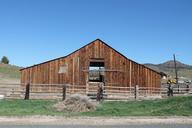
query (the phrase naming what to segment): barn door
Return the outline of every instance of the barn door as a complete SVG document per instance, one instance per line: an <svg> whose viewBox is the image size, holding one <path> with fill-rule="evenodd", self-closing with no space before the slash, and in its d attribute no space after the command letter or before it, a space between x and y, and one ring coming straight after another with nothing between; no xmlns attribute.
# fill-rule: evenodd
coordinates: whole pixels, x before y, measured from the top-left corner
<svg viewBox="0 0 192 128"><path fill-rule="evenodd" d="M90 61L88 73L88 80L86 88L87 88L87 94L90 95L95 95L97 94L98 86L102 84L104 84L105 76L104 70L105 68L104 59L91 59Z"/></svg>

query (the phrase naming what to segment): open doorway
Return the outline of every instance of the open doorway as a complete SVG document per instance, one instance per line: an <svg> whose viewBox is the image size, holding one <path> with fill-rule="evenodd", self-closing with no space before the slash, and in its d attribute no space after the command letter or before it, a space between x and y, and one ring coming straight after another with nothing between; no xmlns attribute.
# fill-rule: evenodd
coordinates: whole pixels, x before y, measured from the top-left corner
<svg viewBox="0 0 192 128"><path fill-rule="evenodd" d="M104 59L101 58L97 59L99 58L94 59L96 58L92 59L90 59L88 75L88 82L86 87L86 91L87 95L93 97L91 98L95 97L97 99L98 94L99 90L102 90L102 96L103 94L105 89L104 85L105 87L105 66Z"/></svg>
<svg viewBox="0 0 192 128"><path fill-rule="evenodd" d="M102 58L101 60L97 61L99 60L94 60L90 61L89 70L89 82L104 82L104 70L105 64L104 66L104 61Z"/></svg>

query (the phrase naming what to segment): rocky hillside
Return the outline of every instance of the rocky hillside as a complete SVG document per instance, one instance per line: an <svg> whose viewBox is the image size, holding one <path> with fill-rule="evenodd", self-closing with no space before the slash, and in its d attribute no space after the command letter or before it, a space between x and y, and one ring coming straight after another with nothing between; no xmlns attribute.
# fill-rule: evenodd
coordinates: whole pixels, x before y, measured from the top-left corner
<svg viewBox="0 0 192 128"><path fill-rule="evenodd" d="M172 60L159 64L143 64L146 66L155 70L159 72L165 72L165 73L174 77L175 77L174 61ZM185 64L178 61L176 63L178 71L178 76L181 77L185 77L191 79L192 79L192 66L190 65Z"/></svg>

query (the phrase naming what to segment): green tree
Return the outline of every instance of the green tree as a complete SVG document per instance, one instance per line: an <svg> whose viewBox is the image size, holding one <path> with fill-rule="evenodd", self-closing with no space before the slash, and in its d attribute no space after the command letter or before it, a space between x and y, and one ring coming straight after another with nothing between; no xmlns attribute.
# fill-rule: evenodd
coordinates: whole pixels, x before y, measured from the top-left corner
<svg viewBox="0 0 192 128"><path fill-rule="evenodd" d="M9 59L5 56L3 56L1 60L1 63L8 64L9 64Z"/></svg>

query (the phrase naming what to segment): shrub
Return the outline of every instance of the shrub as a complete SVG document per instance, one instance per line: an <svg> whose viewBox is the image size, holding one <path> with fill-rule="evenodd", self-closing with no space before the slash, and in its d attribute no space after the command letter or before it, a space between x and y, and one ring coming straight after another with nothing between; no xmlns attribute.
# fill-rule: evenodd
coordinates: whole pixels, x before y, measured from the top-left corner
<svg viewBox="0 0 192 128"><path fill-rule="evenodd" d="M9 64L9 59L5 56L3 56L1 60L1 63L5 64Z"/></svg>

